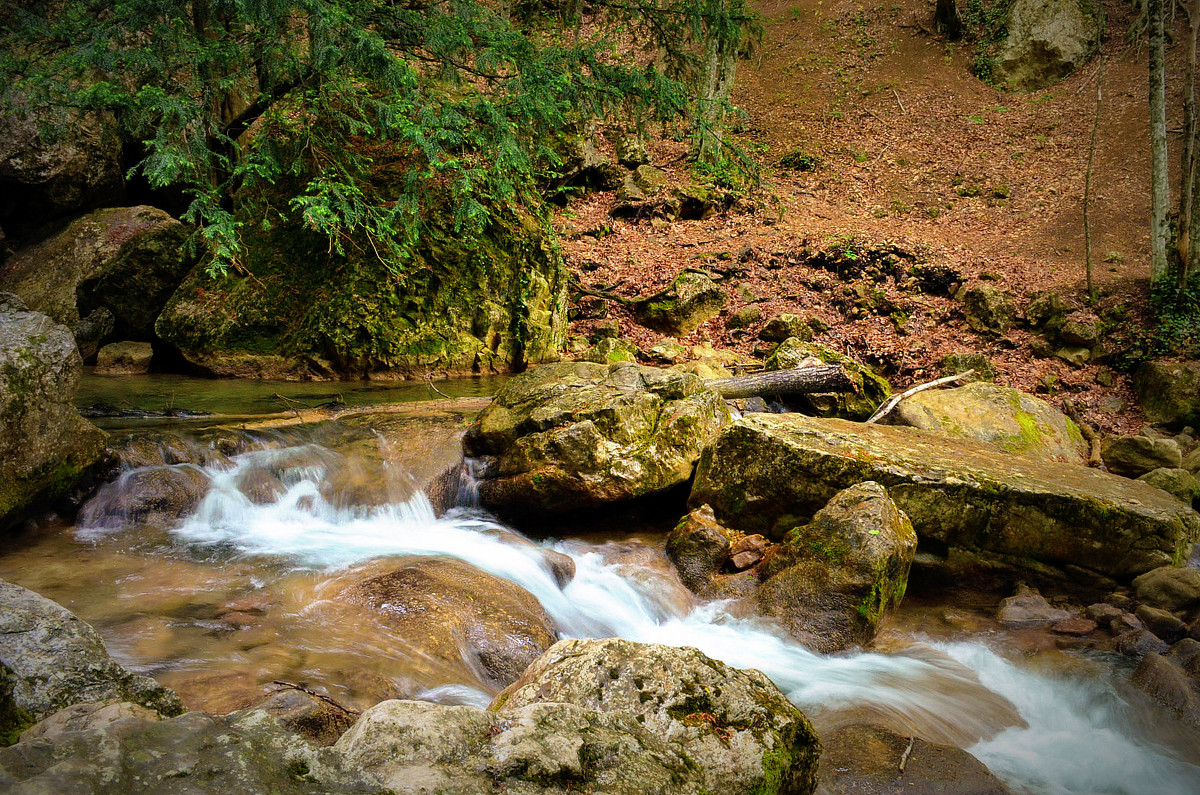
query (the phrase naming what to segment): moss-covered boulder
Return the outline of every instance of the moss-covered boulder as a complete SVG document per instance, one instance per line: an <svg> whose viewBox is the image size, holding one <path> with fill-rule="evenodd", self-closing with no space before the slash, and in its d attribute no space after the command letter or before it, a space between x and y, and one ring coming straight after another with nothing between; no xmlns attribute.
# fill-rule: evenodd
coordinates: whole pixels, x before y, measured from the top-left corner
<svg viewBox="0 0 1200 795"><path fill-rule="evenodd" d="M1010 452L1074 464L1087 464L1089 449L1078 427L1068 418L1045 401L1011 388L980 382L953 389L924 391L902 401L886 419L891 424L918 428L988 442Z"/></svg>
<svg viewBox="0 0 1200 795"><path fill-rule="evenodd" d="M820 746L816 733L806 718L763 673L755 670L738 670L707 657L696 649L643 644L617 639L560 641L493 701L491 708L503 714L520 707L541 702L565 702L602 713L626 715L655 735L670 738L702 771L704 784L709 792L810 793L814 788Z"/></svg>
<svg viewBox="0 0 1200 795"><path fill-rule="evenodd" d="M884 618L898 607L907 587L908 577L918 540L910 522L878 483L868 481L839 492L807 525L792 529L759 567L758 576L763 580L754 597L759 613L774 617L789 633L810 648L826 653L871 642ZM736 526L737 516L726 518Z"/></svg>
<svg viewBox="0 0 1200 795"><path fill-rule="evenodd" d="M656 294L638 301L633 307L634 318L640 325L673 336L683 336L698 328L701 324L718 314L726 302L726 295L713 281L703 274L686 271L677 276L665 289Z"/></svg>
<svg viewBox="0 0 1200 795"><path fill-rule="evenodd" d="M991 77L998 85L1010 91L1031 92L1043 89L1065 78L1085 63L1094 50L1098 36L1096 17L1080 0L1015 0L1008 9L1007 34L993 61Z"/></svg>
<svg viewBox="0 0 1200 795"><path fill-rule="evenodd" d="M690 499L692 505L711 504L718 522L735 516L738 529L781 537L825 505L840 490L867 480L878 481L909 518L919 537L934 549L959 548L1011 570L1023 572L1028 565L1055 577L1102 575L1124 581L1159 566L1184 562L1200 532L1200 516L1171 496L1154 487L1084 467L1059 464L1004 452L989 444L917 430L791 415L751 415L728 426L702 455Z"/></svg>
<svg viewBox="0 0 1200 795"><path fill-rule="evenodd" d="M1184 503L1190 505L1200 497L1200 483L1190 472L1182 468L1164 468L1152 470L1140 476L1138 480L1146 482L1171 494Z"/></svg>
<svg viewBox="0 0 1200 795"><path fill-rule="evenodd" d="M851 393L801 395L794 398L800 411L818 416L865 420L892 394L888 381L857 360L839 353L819 343L803 341L797 338L789 338L779 345L766 361L765 370L783 370L798 367L805 359L814 358L824 363L840 365L853 383L855 391Z"/></svg>
<svg viewBox="0 0 1200 795"><path fill-rule="evenodd" d="M97 352L96 367L96 374L106 375L148 374L153 358L153 348L149 342L127 341L106 344Z"/></svg>
<svg viewBox="0 0 1200 795"><path fill-rule="evenodd" d="M410 258L401 271L390 270L371 250L348 247L346 256L329 251L329 240L307 229L285 223L267 230L256 224L245 227L246 267L253 277L234 274L214 280L198 264L171 298L156 325L157 333L194 365L217 375L295 378L367 375L380 372L423 375L431 371L474 372L502 371L555 358L565 338L565 272L542 217L522 209L493 207L485 233L468 244L449 228L432 228L409 251Z"/></svg>
<svg viewBox="0 0 1200 795"><path fill-rule="evenodd" d="M617 339L612 337L602 337L590 348L580 355L580 360L605 365L621 362L636 362L638 350L634 344L626 340Z"/></svg>
<svg viewBox="0 0 1200 795"><path fill-rule="evenodd" d="M65 230L41 243L22 250L0 270L0 288L15 293L33 310L41 312L85 336L82 320L99 308L111 313L118 339L152 340L157 315L192 266L192 259L184 252L189 229L162 210L147 206L101 209L71 223Z"/></svg>
<svg viewBox="0 0 1200 795"><path fill-rule="evenodd" d="M807 341L812 339L812 330L805 319L797 315L788 313L782 313L768 320L757 336L762 340L769 342L782 342L789 338L795 338L802 341Z"/></svg>
<svg viewBox="0 0 1200 795"><path fill-rule="evenodd" d="M467 454L481 459L480 498L485 506L510 515L543 515L585 510L663 492L689 481L701 450L729 420L729 412L721 398L694 375L625 363L606 366L577 362L546 365L510 379L467 432L464 443Z"/></svg>
<svg viewBox="0 0 1200 795"><path fill-rule="evenodd" d="M984 283L968 289L963 296L963 312L968 325L978 333L998 336L1007 333L1015 320L1016 312L1015 305L1010 294L995 285Z"/></svg>
<svg viewBox="0 0 1200 795"><path fill-rule="evenodd" d="M107 435L81 417L71 402L78 385L82 364L71 332L43 314L28 311L23 303L14 295L0 292L0 531L65 496L102 456Z"/></svg>
<svg viewBox="0 0 1200 795"><path fill-rule="evenodd" d="M1139 396L1142 407L1150 421L1175 426L1200 426L1200 361L1173 361L1161 360L1144 363L1136 372L1133 382Z"/></svg>

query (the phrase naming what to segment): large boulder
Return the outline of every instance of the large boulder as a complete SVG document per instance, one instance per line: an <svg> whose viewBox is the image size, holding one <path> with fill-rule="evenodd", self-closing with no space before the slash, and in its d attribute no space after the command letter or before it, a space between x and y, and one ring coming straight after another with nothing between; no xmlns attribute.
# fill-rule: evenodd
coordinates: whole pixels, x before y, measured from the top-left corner
<svg viewBox="0 0 1200 795"><path fill-rule="evenodd" d="M711 659L695 649L640 644L618 639L561 641L496 698L491 708L504 713L538 702L565 702L606 714L626 715L655 735L668 737L702 769L706 788L713 792L812 792L820 746L814 728L765 675L755 670L738 670Z"/></svg>
<svg viewBox="0 0 1200 795"><path fill-rule="evenodd" d="M864 482L839 493L805 526L792 529L761 565L757 574L763 581L754 596L759 613L774 617L790 634L812 649L827 653L872 641L883 619L898 607L906 590L909 571L916 551L917 538L907 517L899 511L882 486L874 482ZM728 517L736 525L738 517Z"/></svg>
<svg viewBox="0 0 1200 795"><path fill-rule="evenodd" d="M1162 360L1146 362L1134 373L1133 383L1139 395L1141 406L1151 422L1179 426L1200 426L1200 361L1171 361Z"/></svg>
<svg viewBox="0 0 1200 795"><path fill-rule="evenodd" d="M1098 34L1095 15L1084 11L1085 7L1079 0L1015 0L1009 12L1008 33L995 58L991 76L997 84L1010 91L1030 92L1043 89L1070 75L1090 57L1096 45Z"/></svg>
<svg viewBox="0 0 1200 795"><path fill-rule="evenodd" d="M184 251L189 229L161 210L148 206L102 209L79 219L50 239L20 251L0 272L0 287L19 295L30 308L43 313L87 337L87 325L82 322L99 308L112 314L116 334L127 339L152 340L157 316L189 270L192 260Z"/></svg>
<svg viewBox="0 0 1200 795"><path fill-rule="evenodd" d="M28 311L20 300L8 293L0 293L0 531L67 494L100 458L104 450L106 435L82 418L70 402L78 385L82 363L70 332L42 314Z"/></svg>
<svg viewBox="0 0 1200 795"><path fill-rule="evenodd" d="M22 587L0 580L0 681L0 705L0 717L8 719L8 725L0 724L0 736L10 736L62 709L78 703L111 700L135 702L165 715L178 715L184 709L177 695L148 677L133 674L112 660L95 630L63 607Z"/></svg>
<svg viewBox="0 0 1200 795"><path fill-rule="evenodd" d="M607 366L576 362L546 365L509 380L467 433L464 442L468 455L478 457L482 466L478 493L484 505L508 514L540 515L585 510L663 492L687 482L704 445L729 421L729 412L721 398L693 375L624 363Z"/></svg>
<svg viewBox="0 0 1200 795"><path fill-rule="evenodd" d="M555 625L536 598L521 587L462 562L443 558L414 558L388 573L370 578L347 589L342 598L372 608L385 623L425 653L451 661L472 659L487 677L502 687L510 683L557 640Z"/></svg>
<svg viewBox="0 0 1200 795"><path fill-rule="evenodd" d="M464 241L451 226L432 225L406 251L408 258L402 272L387 267L364 238L341 254L330 251L328 238L291 221L266 229L254 221L244 227L245 265L255 278L232 274L214 279L200 262L170 299L155 326L158 336L175 347L190 364L214 374L245 377L322 378L383 373L424 376L430 372L497 372L557 358L566 333L566 273L541 217L525 209L491 206L487 228L474 242ZM244 207L238 215L253 215L253 207Z"/></svg>
<svg viewBox="0 0 1200 795"><path fill-rule="evenodd" d="M887 418L889 423L986 441L1010 452L1073 464L1087 464L1089 449L1078 427L1068 418L1044 401L1014 389L978 381L959 388L921 392L901 402Z"/></svg>
<svg viewBox="0 0 1200 795"><path fill-rule="evenodd" d="M27 113L0 114L0 224L11 237L23 237L51 220L101 205L118 203L123 195L124 175L121 166L121 144L116 129L99 116L74 114L63 120L53 134L47 134L38 117Z"/></svg>
<svg viewBox="0 0 1200 795"><path fill-rule="evenodd" d="M640 324L648 328L674 336L686 335L717 314L726 303L726 296L719 286L703 274L686 271L677 276L665 289L636 303L633 308L634 319Z"/></svg>
<svg viewBox="0 0 1200 795"><path fill-rule="evenodd" d="M805 413L828 417L833 416L854 420L866 420L892 394L888 381L857 360L818 343L804 341L795 337L787 339L776 348L765 362L765 370L783 370L796 368L809 359L815 359L825 364L840 365L854 386L854 392L806 394L794 397L797 407Z"/></svg>
<svg viewBox="0 0 1200 795"><path fill-rule="evenodd" d="M1170 495L1151 486L1082 467L1068 466L1008 453L978 441L948 437L926 431L799 416L800 415L750 415L725 428L701 458L690 498L692 505L711 504L718 522L735 521L738 529L779 537L824 506L838 491L866 480L878 481L909 518L919 537L940 546L971 550L1004 566L1033 562L1048 574L1095 573L1126 581L1155 567L1185 562L1200 531L1200 516Z"/></svg>

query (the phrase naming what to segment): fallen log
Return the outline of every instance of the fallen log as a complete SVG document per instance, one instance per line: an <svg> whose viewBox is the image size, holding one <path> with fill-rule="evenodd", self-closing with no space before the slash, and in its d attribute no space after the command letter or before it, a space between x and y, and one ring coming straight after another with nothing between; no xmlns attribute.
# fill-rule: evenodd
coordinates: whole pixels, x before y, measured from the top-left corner
<svg viewBox="0 0 1200 795"><path fill-rule="evenodd" d="M818 364L791 369L764 372L731 378L705 381L705 385L716 391L725 399L731 399L775 395L844 392L854 392L856 387L840 365Z"/></svg>

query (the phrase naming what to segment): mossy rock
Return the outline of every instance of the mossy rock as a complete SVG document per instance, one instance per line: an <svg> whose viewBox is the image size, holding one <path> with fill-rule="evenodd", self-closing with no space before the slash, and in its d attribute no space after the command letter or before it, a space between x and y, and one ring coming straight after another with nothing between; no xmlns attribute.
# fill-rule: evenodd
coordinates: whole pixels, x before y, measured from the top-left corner
<svg viewBox="0 0 1200 795"><path fill-rule="evenodd" d="M287 223L264 231L259 225L246 225L247 268L255 277L231 275L213 280L198 265L167 304L155 327L160 337L177 348L189 362L218 375L297 378L365 375L377 371L424 374L430 371L475 372L501 371L555 358L566 337L565 274L543 216L536 210L493 207L488 226L478 241L466 243L449 228L433 227L410 252L411 258L401 273L393 273L367 249L343 256L330 252L326 238Z"/></svg>
<svg viewBox="0 0 1200 795"><path fill-rule="evenodd" d="M1133 383L1147 417L1152 422L1178 427L1189 425L1200 427L1200 361L1180 361L1159 360L1144 363L1135 373Z"/></svg>
<svg viewBox="0 0 1200 795"><path fill-rule="evenodd" d="M949 376L963 373L969 370L975 371L965 380L970 381L993 381L997 374L995 367L985 355L975 352L946 354L938 362L939 369L942 376Z"/></svg>
<svg viewBox="0 0 1200 795"><path fill-rule="evenodd" d="M610 337L603 337L579 357L580 360L605 365L621 362L635 362L638 354L638 348L631 342Z"/></svg>
<svg viewBox="0 0 1200 795"><path fill-rule="evenodd" d="M780 344L764 363L767 370L782 370L795 368L806 358L815 358L825 363L841 365L856 389L853 393L798 396L797 401L802 411L818 416L830 416L856 420L866 420L891 394L891 387L887 380L862 363L818 343L789 338Z"/></svg>
<svg viewBox="0 0 1200 795"><path fill-rule="evenodd" d="M1011 296L1005 291L991 284L983 283L969 289L965 292L963 299L963 309L965 318L969 326L979 333L997 336L1007 333L1015 320L1016 310Z"/></svg>
<svg viewBox="0 0 1200 795"><path fill-rule="evenodd" d="M685 271L677 276L665 289L654 295L640 300L633 306L634 318L640 325L673 336L686 335L717 314L726 303L726 295L712 280L702 274Z"/></svg>

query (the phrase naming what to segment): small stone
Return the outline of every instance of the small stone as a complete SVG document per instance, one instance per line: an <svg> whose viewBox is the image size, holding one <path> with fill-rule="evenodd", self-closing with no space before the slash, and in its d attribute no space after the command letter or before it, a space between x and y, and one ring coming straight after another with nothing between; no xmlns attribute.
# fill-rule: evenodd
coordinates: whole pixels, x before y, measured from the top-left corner
<svg viewBox="0 0 1200 795"><path fill-rule="evenodd" d="M1163 640L1147 630L1132 630L1117 637L1112 645L1119 652L1128 656L1140 659L1151 654L1165 654L1169 649L1169 645Z"/></svg>
<svg viewBox="0 0 1200 795"><path fill-rule="evenodd" d="M963 297L964 315L969 326L977 332L997 336L1007 333L1014 321L1016 313L1011 296L1003 290L991 284L984 283L968 289Z"/></svg>
<svg viewBox="0 0 1200 795"><path fill-rule="evenodd" d="M1101 602L1090 605L1085 609L1084 614L1087 618L1097 622L1099 625L1108 626L1112 620L1117 618L1124 614L1124 611L1117 607L1107 603Z"/></svg>
<svg viewBox="0 0 1200 795"><path fill-rule="evenodd" d="M1094 313L1087 311L1078 311L1066 316L1063 325L1058 333L1059 340L1069 347L1091 348L1099 342L1101 334L1101 321Z"/></svg>
<svg viewBox="0 0 1200 795"><path fill-rule="evenodd" d="M1080 368L1086 365L1091 358L1091 352L1088 348L1078 347L1063 347L1054 352L1054 356L1059 359L1076 368Z"/></svg>
<svg viewBox="0 0 1200 795"><path fill-rule="evenodd" d="M938 361L939 370L943 376L955 375L970 370L975 371L968 377L968 381L993 381L998 373L995 368L987 358L982 354L974 352L950 353Z"/></svg>
<svg viewBox="0 0 1200 795"><path fill-rule="evenodd" d="M1138 601L1172 612L1192 608L1200 604L1200 571L1184 567L1163 566L1145 573L1133 580L1133 585Z"/></svg>
<svg viewBox="0 0 1200 795"><path fill-rule="evenodd" d="M616 320L604 320L593 325L590 337L593 341L597 341L607 338L615 338L619 337L621 332L620 323Z"/></svg>
<svg viewBox="0 0 1200 795"><path fill-rule="evenodd" d="M1033 589L1020 586L1016 595L1003 599L997 612L997 619L1007 625L1020 628L1040 626L1072 618L1068 611L1053 608L1042 595Z"/></svg>
<svg viewBox="0 0 1200 795"><path fill-rule="evenodd" d="M726 321L726 327L729 329L742 329L757 323L761 318L761 310L755 306L746 306L737 310L730 314Z"/></svg>
<svg viewBox="0 0 1200 795"><path fill-rule="evenodd" d="M762 534L753 534L741 538L730 547L730 563L734 569L739 571L750 568L762 560L771 543Z"/></svg>
<svg viewBox="0 0 1200 795"><path fill-rule="evenodd" d="M1098 625L1095 621L1089 619L1077 617L1074 617L1056 622L1051 626L1051 630L1061 634L1075 636L1082 636L1090 634L1096 630Z"/></svg>
<svg viewBox="0 0 1200 795"><path fill-rule="evenodd" d="M651 361L664 364L673 364L687 358L687 348L674 340L662 340L650 348L646 354Z"/></svg>
<svg viewBox="0 0 1200 795"><path fill-rule="evenodd" d="M1101 453L1104 463L1110 472L1127 477L1137 477L1158 468L1180 468L1182 464L1182 455L1178 445L1173 439L1157 439L1142 435L1125 437L1121 436L1107 436L1102 440Z"/></svg>
<svg viewBox="0 0 1200 795"><path fill-rule="evenodd" d="M820 318L815 316L813 316L808 319L807 323L814 333L819 334L828 331L830 328L829 324Z"/></svg>
<svg viewBox="0 0 1200 795"><path fill-rule="evenodd" d="M581 356L579 360L601 364L612 364L618 362L632 362L636 361L638 351L636 347L629 341L606 337L601 339Z"/></svg>
<svg viewBox="0 0 1200 795"><path fill-rule="evenodd" d="M1098 384L1107 388L1111 388L1115 382L1115 375L1113 371L1107 368L1102 367L1097 370L1094 380Z"/></svg>
<svg viewBox="0 0 1200 795"><path fill-rule="evenodd" d="M1122 611L1120 614L1110 619L1108 623L1110 631L1115 635L1119 636L1132 631L1140 631L1145 630L1144 624L1132 613Z"/></svg>
<svg viewBox="0 0 1200 795"><path fill-rule="evenodd" d="M666 174L661 170L650 165L640 165L633 171L633 178L638 187L647 195L653 195L659 192L662 188L666 181Z"/></svg>

